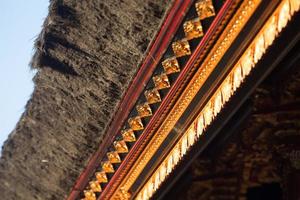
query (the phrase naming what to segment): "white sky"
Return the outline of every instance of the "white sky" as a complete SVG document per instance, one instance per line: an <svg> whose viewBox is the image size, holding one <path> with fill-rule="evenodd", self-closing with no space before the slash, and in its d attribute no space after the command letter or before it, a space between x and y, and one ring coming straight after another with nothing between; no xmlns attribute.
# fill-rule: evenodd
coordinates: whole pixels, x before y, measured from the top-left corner
<svg viewBox="0 0 300 200"><path fill-rule="evenodd" d="M0 15L0 148L7 138L8 134L13 130L22 113L24 112L24 108L33 90L33 84L32 79L34 75L34 71L31 71L29 65L28 65L33 54L33 44L41 29L42 24L48 12L49 0L0 0L0 6L1 10Z"/></svg>

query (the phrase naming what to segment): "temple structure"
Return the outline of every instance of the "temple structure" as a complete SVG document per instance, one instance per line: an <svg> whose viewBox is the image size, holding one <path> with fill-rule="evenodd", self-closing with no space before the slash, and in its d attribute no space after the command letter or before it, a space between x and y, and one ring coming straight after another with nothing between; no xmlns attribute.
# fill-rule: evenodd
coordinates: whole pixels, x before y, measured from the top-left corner
<svg viewBox="0 0 300 200"><path fill-rule="evenodd" d="M300 42L300 0L223 0L168 1L156 0L95 1L52 0L43 29L36 42L36 51L31 65L38 70L35 80L35 90L20 121L4 146L0 164L0 191L7 200L23 199L112 200L182 199L194 200L258 200L262 199L283 200L300 200Z"/></svg>

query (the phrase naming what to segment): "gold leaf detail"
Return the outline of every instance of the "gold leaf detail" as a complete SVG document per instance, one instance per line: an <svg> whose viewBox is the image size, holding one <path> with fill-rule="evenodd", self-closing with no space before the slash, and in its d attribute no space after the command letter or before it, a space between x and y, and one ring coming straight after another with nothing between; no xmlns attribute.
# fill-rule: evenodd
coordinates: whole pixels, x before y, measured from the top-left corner
<svg viewBox="0 0 300 200"><path fill-rule="evenodd" d="M115 151L111 152L108 152L107 155L108 158L111 163L120 163L121 161L119 154Z"/></svg>
<svg viewBox="0 0 300 200"><path fill-rule="evenodd" d="M201 20L215 15L215 11L212 3L212 0L200 0L194 5L196 6L196 10L198 15Z"/></svg>
<svg viewBox="0 0 300 200"><path fill-rule="evenodd" d="M180 71L180 68L177 60L176 57L171 57L173 58L169 58L163 61L162 63L164 70L166 74L170 74L175 73Z"/></svg>
<svg viewBox="0 0 300 200"><path fill-rule="evenodd" d="M107 173L114 173L114 169L113 166L110 161L106 161L102 162L102 170Z"/></svg>
<svg viewBox="0 0 300 200"><path fill-rule="evenodd" d="M183 39L172 43L172 48L174 53L176 57L180 57L188 55L192 54L191 53L190 46L187 40L185 39Z"/></svg>
<svg viewBox="0 0 300 200"><path fill-rule="evenodd" d="M103 170L102 172L97 172L95 173L97 181L100 183L107 183L108 181L106 174Z"/></svg>
<svg viewBox="0 0 300 200"><path fill-rule="evenodd" d="M128 152L128 148L124 140L120 140L122 141L116 141L114 142L114 146L118 153L126 153Z"/></svg>
<svg viewBox="0 0 300 200"><path fill-rule="evenodd" d="M153 104L156 103L161 102L161 98L159 92L158 93L157 89L151 89L153 90L149 90L145 91L145 95L147 100L149 104Z"/></svg>
<svg viewBox="0 0 300 200"><path fill-rule="evenodd" d="M92 181L90 182L89 183L90 187L93 192L101 192L102 190L101 186L100 185L97 181Z"/></svg>
<svg viewBox="0 0 300 200"><path fill-rule="evenodd" d="M167 75L166 74L162 74L160 75L154 76L153 79L156 89L160 90L161 89L169 88L170 86L169 80Z"/></svg>
<svg viewBox="0 0 300 200"><path fill-rule="evenodd" d="M135 135L133 130L132 129L129 129L121 131L122 136L124 140L124 141L128 142L132 142L136 141Z"/></svg>
<svg viewBox="0 0 300 200"><path fill-rule="evenodd" d="M136 106L136 108L138 112L140 117L147 117L152 115L152 111L148 103L142 103L144 104L140 104Z"/></svg>
<svg viewBox="0 0 300 200"><path fill-rule="evenodd" d="M184 25L183 25L186 38L189 40L203 36L203 29L199 18L195 18L197 19L190 20L185 22Z"/></svg>
<svg viewBox="0 0 300 200"><path fill-rule="evenodd" d="M85 196L84 200L96 200L96 196L94 192L91 190L85 190L84 192L84 196Z"/></svg>
<svg viewBox="0 0 300 200"><path fill-rule="evenodd" d="M141 117L137 116L136 117L130 118L128 121L129 124L132 130L136 131L144 129L143 124L141 120Z"/></svg>

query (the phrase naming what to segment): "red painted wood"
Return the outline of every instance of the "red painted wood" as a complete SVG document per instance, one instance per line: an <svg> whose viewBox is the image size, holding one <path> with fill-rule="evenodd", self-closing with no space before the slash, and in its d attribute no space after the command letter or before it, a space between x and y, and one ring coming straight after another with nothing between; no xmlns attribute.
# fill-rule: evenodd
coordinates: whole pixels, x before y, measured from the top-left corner
<svg viewBox="0 0 300 200"><path fill-rule="evenodd" d="M176 0L172 6L162 26L153 43L150 45L151 47L145 59L132 82L129 87L126 93L123 97L115 115L107 131L106 132L106 136L103 141L98 150L94 153L85 169L80 175L72 189L69 196L66 200L74 200L79 198L80 192L84 189L88 182L90 177L94 172L97 167L99 167L101 160L100 160L105 154L107 149L113 142L115 137L120 131L124 123L140 95L143 91L145 85L151 77L157 65L157 61L161 59L162 56L166 50L172 38L180 24L184 16L185 15L177 13L184 13L187 9L191 3L190 1Z"/></svg>
<svg viewBox="0 0 300 200"><path fill-rule="evenodd" d="M137 155L136 156L136 152L142 148L142 144L149 135L153 126L159 118L165 109L170 103L173 97L180 86L184 78L194 65L200 53L204 50L205 46L213 34L220 24L222 19L226 16L226 11L229 9L233 2L233 0L227 0L224 4L212 23L210 27L205 35L189 59L186 65L182 71L181 71L179 76L165 98L163 100L160 106L151 119L149 123L144 130L143 133L134 145L128 154L122 162L120 166L106 187L110 190L116 187L115 183L115 181L130 160L135 160ZM106 196L108 192L106 189L101 193L100 199L109 199L109 196Z"/></svg>

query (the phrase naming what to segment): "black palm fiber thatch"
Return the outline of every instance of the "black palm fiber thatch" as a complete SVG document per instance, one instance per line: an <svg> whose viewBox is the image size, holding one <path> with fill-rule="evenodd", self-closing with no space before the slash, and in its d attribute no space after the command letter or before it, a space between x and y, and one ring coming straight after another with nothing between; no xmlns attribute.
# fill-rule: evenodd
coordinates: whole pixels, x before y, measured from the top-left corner
<svg viewBox="0 0 300 200"><path fill-rule="evenodd" d="M111 0L107 1L97 0L50 0L49 14L44 23L43 28L35 44L36 50L32 60L32 67L38 71L34 78L35 88L31 98L26 106L26 110L20 120L4 145L0 162L0 189L1 199L10 200L50 200L65 199L69 193L76 179L103 138L104 130L108 125L121 98L136 72L150 41L154 36L171 1L159 0Z"/></svg>

